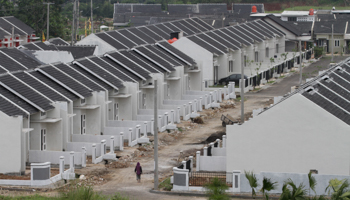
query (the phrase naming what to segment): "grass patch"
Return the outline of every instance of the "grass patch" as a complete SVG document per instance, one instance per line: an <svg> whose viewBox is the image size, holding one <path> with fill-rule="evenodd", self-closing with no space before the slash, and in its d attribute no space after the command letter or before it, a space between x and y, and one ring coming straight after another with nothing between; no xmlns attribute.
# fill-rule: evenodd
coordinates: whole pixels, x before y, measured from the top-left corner
<svg viewBox="0 0 350 200"><path fill-rule="evenodd" d="M296 71L294 70L289 71L292 73L293 73Z"/></svg>
<svg viewBox="0 0 350 200"><path fill-rule="evenodd" d="M182 132L183 131L181 127L178 127L178 131Z"/></svg>
<svg viewBox="0 0 350 200"><path fill-rule="evenodd" d="M280 76L279 79L285 78L284 74L283 76Z"/></svg>
<svg viewBox="0 0 350 200"><path fill-rule="evenodd" d="M262 88L254 88L253 91L257 91L261 89Z"/></svg>
<svg viewBox="0 0 350 200"><path fill-rule="evenodd" d="M332 6L297 6L293 7L287 8L284 10L294 11L292 10L301 11L309 11L311 8L315 10L330 10L334 7ZM340 9L345 10L349 10L350 8L350 7L343 7Z"/></svg>
<svg viewBox="0 0 350 200"><path fill-rule="evenodd" d="M167 191L171 191L171 190L173 187L170 181L170 177L168 177L168 178L164 180L164 181L159 184L159 188Z"/></svg>
<svg viewBox="0 0 350 200"><path fill-rule="evenodd" d="M55 197L51 197L36 195L32 195L30 196L20 196L14 197L4 196L0 196L0 200L58 200L61 198Z"/></svg>
<svg viewBox="0 0 350 200"><path fill-rule="evenodd" d="M276 81L270 81L266 83L271 84L275 82Z"/></svg>
<svg viewBox="0 0 350 200"><path fill-rule="evenodd" d="M241 97L238 97L234 100L238 101L241 101ZM247 101L247 98L245 96L244 101Z"/></svg>

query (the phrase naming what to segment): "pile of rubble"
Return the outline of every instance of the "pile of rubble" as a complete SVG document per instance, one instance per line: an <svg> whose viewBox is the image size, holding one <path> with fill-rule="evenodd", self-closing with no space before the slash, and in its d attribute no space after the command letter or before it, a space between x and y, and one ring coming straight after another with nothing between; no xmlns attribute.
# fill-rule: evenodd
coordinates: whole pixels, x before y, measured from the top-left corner
<svg viewBox="0 0 350 200"><path fill-rule="evenodd" d="M229 100L222 102L220 105L220 107L224 109L235 108L235 102L231 100Z"/></svg>

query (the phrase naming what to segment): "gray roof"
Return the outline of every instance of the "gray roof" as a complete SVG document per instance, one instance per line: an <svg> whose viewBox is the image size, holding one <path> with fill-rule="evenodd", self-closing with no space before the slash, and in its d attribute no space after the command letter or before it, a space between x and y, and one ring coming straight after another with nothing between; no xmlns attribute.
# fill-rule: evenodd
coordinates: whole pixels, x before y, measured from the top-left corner
<svg viewBox="0 0 350 200"><path fill-rule="evenodd" d="M51 38L50 37L49 42L55 45L69 45L69 43L65 41L61 38L57 37L59 38Z"/></svg>
<svg viewBox="0 0 350 200"><path fill-rule="evenodd" d="M331 22L333 21L324 22L320 22L316 21L314 25L314 34L328 33L332 33L332 23L334 28L334 33L336 34L340 34L349 33L349 27L347 27L347 30L345 30L347 21L337 21Z"/></svg>
<svg viewBox="0 0 350 200"><path fill-rule="evenodd" d="M77 59L90 56L95 52L96 46L79 46L81 45L75 46L59 46L61 45L55 47L60 51L68 51L72 53L74 59Z"/></svg>
<svg viewBox="0 0 350 200"><path fill-rule="evenodd" d="M29 56L16 48L0 48L0 61L1 61L0 65L8 71L12 71L23 70L34 68L42 64L38 62L38 61ZM4 73L5 71L4 69L0 68L0 73Z"/></svg>
<svg viewBox="0 0 350 200"><path fill-rule="evenodd" d="M12 16L8 16L4 17L0 17L0 27L7 31L7 32L12 33L12 27L14 27L14 33L20 35L30 35L35 33L34 29L24 23L18 19Z"/></svg>
<svg viewBox="0 0 350 200"><path fill-rule="evenodd" d="M272 15L268 15L262 19L269 19L273 21L279 25L286 29L292 33L297 36L301 36L303 32L299 30L292 25L287 22L283 21L279 18L278 18L275 16L271 14Z"/></svg>

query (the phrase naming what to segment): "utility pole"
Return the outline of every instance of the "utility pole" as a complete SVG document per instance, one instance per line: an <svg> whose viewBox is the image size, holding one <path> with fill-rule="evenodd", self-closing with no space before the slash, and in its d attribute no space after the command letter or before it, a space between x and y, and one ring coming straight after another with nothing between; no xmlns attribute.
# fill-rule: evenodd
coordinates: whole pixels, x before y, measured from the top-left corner
<svg viewBox="0 0 350 200"><path fill-rule="evenodd" d="M91 33L93 33L93 0L91 0ZM155 118L155 120L156 120L156 119Z"/></svg>
<svg viewBox="0 0 350 200"><path fill-rule="evenodd" d="M75 21L76 7L76 0L74 0L73 3L73 14L72 25L72 29L71 42L71 46L73 46L74 42L74 31Z"/></svg>
<svg viewBox="0 0 350 200"><path fill-rule="evenodd" d="M334 30L333 23L332 25L332 44L333 42L332 47L332 55L331 62L333 62L333 51L335 43L333 35Z"/></svg>
<svg viewBox="0 0 350 200"><path fill-rule="evenodd" d="M80 8L80 4L79 0L77 0L77 8L76 12L77 16L76 25L76 35L75 33L76 37L79 35L79 27L80 15L80 11L79 6Z"/></svg>
<svg viewBox="0 0 350 200"><path fill-rule="evenodd" d="M241 99L241 124L245 123L244 122L244 85L245 87L244 78L244 52L241 48L241 95L240 93Z"/></svg>
<svg viewBox="0 0 350 200"><path fill-rule="evenodd" d="M47 4L47 32L46 41L50 40L49 39L49 11L50 11L49 7L51 4L55 4L56 3L52 3L48 2L49 3L44 3L42 4Z"/></svg>
<svg viewBox="0 0 350 200"><path fill-rule="evenodd" d="M302 84L302 61L301 46L301 40L299 40L299 57L300 65L299 69L300 75L299 85L301 86Z"/></svg>
<svg viewBox="0 0 350 200"><path fill-rule="evenodd" d="M154 190L158 190L158 126L157 122L158 122L157 99L157 80L154 80L154 164L155 162L154 171Z"/></svg>

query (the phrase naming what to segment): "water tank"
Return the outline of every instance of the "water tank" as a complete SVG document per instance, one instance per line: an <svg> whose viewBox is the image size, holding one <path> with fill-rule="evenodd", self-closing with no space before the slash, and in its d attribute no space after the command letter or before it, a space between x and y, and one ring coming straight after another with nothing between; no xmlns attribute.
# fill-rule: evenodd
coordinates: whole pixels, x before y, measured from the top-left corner
<svg viewBox="0 0 350 200"><path fill-rule="evenodd" d="M309 11L309 15L314 15L314 9L311 8Z"/></svg>
<svg viewBox="0 0 350 200"><path fill-rule="evenodd" d="M252 6L252 13L257 13L257 7L256 6Z"/></svg>
<svg viewBox="0 0 350 200"><path fill-rule="evenodd" d="M167 41L171 44L174 42L172 41L174 40L170 39Z"/></svg>

